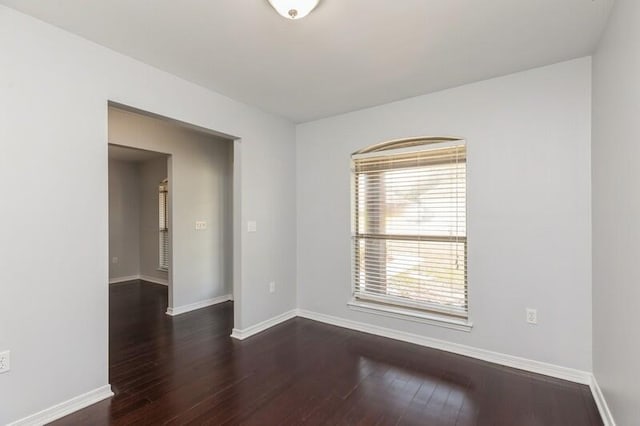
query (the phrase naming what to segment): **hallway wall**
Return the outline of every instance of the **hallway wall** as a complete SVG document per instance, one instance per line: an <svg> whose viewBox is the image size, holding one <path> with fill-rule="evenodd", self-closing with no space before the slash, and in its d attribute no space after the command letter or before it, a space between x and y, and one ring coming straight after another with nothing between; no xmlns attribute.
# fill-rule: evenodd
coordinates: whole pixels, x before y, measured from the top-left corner
<svg viewBox="0 0 640 426"><path fill-rule="evenodd" d="M109 160L109 280L140 275L140 210L141 206L140 197L140 173L138 165L132 162Z"/></svg>
<svg viewBox="0 0 640 426"><path fill-rule="evenodd" d="M170 217L170 238L172 249L170 257L170 274L169 307L175 308L193 303L231 294L233 290L232 276L233 262L232 218L233 210L231 195L233 166L232 141L183 127L171 122L116 108L109 107L109 142L118 145L171 154L171 167L167 174L169 179ZM157 270L157 255L152 254L155 247L157 253L157 214L153 203L157 203L157 185L165 170L156 162L145 162L141 168L142 198L141 249L141 274L161 277ZM206 230L195 230L195 221L205 221L208 225Z"/></svg>

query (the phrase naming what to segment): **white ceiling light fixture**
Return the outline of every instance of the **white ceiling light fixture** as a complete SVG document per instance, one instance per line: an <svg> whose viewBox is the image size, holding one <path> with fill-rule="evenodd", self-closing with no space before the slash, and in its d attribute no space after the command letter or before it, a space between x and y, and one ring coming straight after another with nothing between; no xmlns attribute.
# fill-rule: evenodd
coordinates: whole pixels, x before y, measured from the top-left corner
<svg viewBox="0 0 640 426"><path fill-rule="evenodd" d="M268 0L272 7L282 16L288 19L295 20L300 19L306 16L315 9L319 2L319 0Z"/></svg>

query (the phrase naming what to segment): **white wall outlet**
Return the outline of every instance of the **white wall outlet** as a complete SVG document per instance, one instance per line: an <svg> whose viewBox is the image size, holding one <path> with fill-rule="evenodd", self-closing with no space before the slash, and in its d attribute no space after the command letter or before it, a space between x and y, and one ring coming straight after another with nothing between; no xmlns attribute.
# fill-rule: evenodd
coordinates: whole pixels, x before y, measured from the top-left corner
<svg viewBox="0 0 640 426"><path fill-rule="evenodd" d="M10 371L10 351L0 352L0 374Z"/></svg>
<svg viewBox="0 0 640 426"><path fill-rule="evenodd" d="M255 221L248 221L247 224L247 231L250 232L257 232L257 222Z"/></svg>
<svg viewBox="0 0 640 426"><path fill-rule="evenodd" d="M119 261L118 257L113 257L112 259L112 263L115 264L117 264Z"/></svg>
<svg viewBox="0 0 640 426"><path fill-rule="evenodd" d="M198 230L203 230L207 229L207 225L206 221L196 221L195 224L195 229Z"/></svg>
<svg viewBox="0 0 640 426"><path fill-rule="evenodd" d="M275 293L276 289L276 283L273 281L269 283L269 289L270 293Z"/></svg>
<svg viewBox="0 0 640 426"><path fill-rule="evenodd" d="M537 310L535 309L527 308L526 311L526 319L527 323L532 324L537 324Z"/></svg>

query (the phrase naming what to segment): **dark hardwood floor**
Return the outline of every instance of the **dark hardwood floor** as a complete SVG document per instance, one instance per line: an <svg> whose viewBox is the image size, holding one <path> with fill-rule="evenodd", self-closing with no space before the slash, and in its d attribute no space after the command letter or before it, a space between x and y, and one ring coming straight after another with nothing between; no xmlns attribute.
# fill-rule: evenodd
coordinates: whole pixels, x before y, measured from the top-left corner
<svg viewBox="0 0 640 426"><path fill-rule="evenodd" d="M167 293L165 286L136 282L110 286L110 380L116 396L61 419L54 424L75 425L247 424L252 425L316 424L445 425L602 425L601 420L588 387L495 365L469 358L297 318L243 341L229 338L233 321L233 304L229 302L172 318L165 315Z"/></svg>

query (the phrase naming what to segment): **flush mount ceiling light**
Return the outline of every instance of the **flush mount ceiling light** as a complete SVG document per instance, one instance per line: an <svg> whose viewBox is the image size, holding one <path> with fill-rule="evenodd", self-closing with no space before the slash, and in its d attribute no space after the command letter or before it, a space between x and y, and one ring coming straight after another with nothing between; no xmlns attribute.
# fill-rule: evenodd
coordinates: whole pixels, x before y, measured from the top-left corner
<svg viewBox="0 0 640 426"><path fill-rule="evenodd" d="M288 19L295 20L300 19L308 15L318 4L320 0L268 0L272 7L282 16Z"/></svg>

